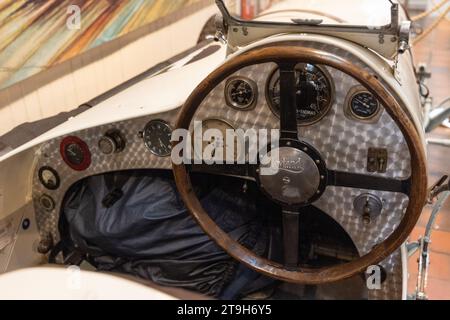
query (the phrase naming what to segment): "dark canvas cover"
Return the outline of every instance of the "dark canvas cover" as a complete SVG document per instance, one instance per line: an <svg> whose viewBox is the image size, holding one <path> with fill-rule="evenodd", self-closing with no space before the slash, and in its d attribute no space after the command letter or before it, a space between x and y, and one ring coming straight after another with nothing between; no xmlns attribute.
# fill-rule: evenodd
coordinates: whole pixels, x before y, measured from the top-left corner
<svg viewBox="0 0 450 320"><path fill-rule="evenodd" d="M88 260L100 270L126 273L150 280L160 285L182 288L225 299L237 298L241 294L252 290L266 281L250 270L240 265L216 245L198 226L186 209L178 194L172 175L165 173L135 171L126 173L127 177L120 187L124 194L112 207L106 208L101 201L110 193L111 185L104 176L95 176L80 182L72 188L66 197L64 205L61 226L64 232L78 249L88 254ZM242 244L261 255L265 253L267 246L267 236L260 221L254 199L241 191L242 182L231 180L226 183L217 184L210 178L199 177L194 183L203 186L197 192L205 209L221 228Z"/></svg>

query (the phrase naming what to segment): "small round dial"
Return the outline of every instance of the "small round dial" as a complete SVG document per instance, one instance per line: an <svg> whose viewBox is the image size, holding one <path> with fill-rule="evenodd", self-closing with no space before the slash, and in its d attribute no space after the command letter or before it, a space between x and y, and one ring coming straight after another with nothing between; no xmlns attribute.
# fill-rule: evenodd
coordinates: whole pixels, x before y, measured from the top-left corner
<svg viewBox="0 0 450 320"><path fill-rule="evenodd" d="M91 164L91 154L89 148L86 143L77 137L67 137L62 141L60 149L61 155L66 164L74 170L79 171L83 171L87 169Z"/></svg>
<svg viewBox="0 0 450 320"><path fill-rule="evenodd" d="M148 123L144 130L143 135L144 142L148 149L155 155L162 157L166 157L170 155L172 150L171 140L172 134L172 130L168 123L164 121L160 120L155 120Z"/></svg>
<svg viewBox="0 0 450 320"><path fill-rule="evenodd" d="M44 195L40 197L39 202L42 208L46 211L50 212L54 210L55 208L55 203L52 197L51 197L47 195Z"/></svg>
<svg viewBox="0 0 450 320"><path fill-rule="evenodd" d="M377 115L380 109L380 104L378 100L369 92L358 92L352 97L351 101L351 105L350 109L352 114L357 118L364 120L371 119Z"/></svg>
<svg viewBox="0 0 450 320"><path fill-rule="evenodd" d="M335 89L330 75L326 69L312 64L300 63L295 68L295 82L297 113L297 118L298 124L304 126L313 124L324 118L330 110L333 104ZM267 99L270 107L277 116L280 116L280 72L278 68L274 70L267 84Z"/></svg>
<svg viewBox="0 0 450 320"><path fill-rule="evenodd" d="M43 167L39 169L38 176L39 180L44 187L50 190L55 190L59 188L60 184L60 178L58 174L53 168L49 167Z"/></svg>
<svg viewBox="0 0 450 320"><path fill-rule="evenodd" d="M256 83L250 79L238 77L235 77L228 80L225 90L225 95L227 103L230 107L242 110L248 109L254 107L257 101L258 89Z"/></svg>

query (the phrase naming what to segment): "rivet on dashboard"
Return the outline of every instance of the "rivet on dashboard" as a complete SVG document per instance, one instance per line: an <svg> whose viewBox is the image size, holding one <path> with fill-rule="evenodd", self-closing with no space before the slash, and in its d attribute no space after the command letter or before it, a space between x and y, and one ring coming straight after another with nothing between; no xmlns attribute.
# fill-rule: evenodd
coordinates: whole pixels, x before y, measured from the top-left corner
<svg viewBox="0 0 450 320"><path fill-rule="evenodd" d="M22 229L24 230L28 230L31 225L31 223L29 219L24 219L22 223Z"/></svg>
<svg viewBox="0 0 450 320"><path fill-rule="evenodd" d="M53 247L54 245L53 239L51 235L47 235L45 238L40 241L37 248L37 252L44 255L49 253Z"/></svg>

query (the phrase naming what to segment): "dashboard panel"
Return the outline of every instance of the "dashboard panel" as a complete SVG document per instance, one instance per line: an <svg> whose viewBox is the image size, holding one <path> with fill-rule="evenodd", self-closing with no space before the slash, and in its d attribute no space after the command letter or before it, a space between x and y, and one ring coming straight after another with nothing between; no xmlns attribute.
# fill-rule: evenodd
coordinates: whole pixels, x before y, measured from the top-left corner
<svg viewBox="0 0 450 320"><path fill-rule="evenodd" d="M113 171L149 168L171 170L170 149L170 133L175 124L179 109L169 112L89 129L45 143L41 148L41 156L38 162L34 186L34 196L38 221L41 230L45 233L57 234L58 201L72 184L85 177ZM347 96L355 94L352 89L358 86L354 80L334 69L326 68L330 80L336 88L332 106L322 115L322 119L307 126L299 123L299 132L300 138L315 147L321 154L329 169L340 171L377 175L385 177L403 179L411 175L409 150L401 132L387 113L378 105L380 117L377 123L370 123L348 116ZM224 130L229 128L240 129L279 129L279 119L271 110L265 89L270 81L276 66L272 62L248 67L237 72L231 79L250 79L257 86L258 102L252 109L239 109L228 104L225 97L228 91L226 87L229 80L225 81L210 93L199 108L194 118L195 121L205 120L206 127ZM361 253L367 252L377 241L379 237L383 238L389 235L400 221L408 203L408 199L405 195L382 192L371 192L386 204L384 210L389 206L396 212L382 216L377 220L378 226L369 228L362 223L362 218L351 221L350 216L354 215L353 200L366 191L362 190L345 190L335 187L328 187L326 193L315 205L329 213L353 236ZM368 159L369 151L374 148L386 150L387 158L383 172L368 172ZM60 178L60 188L52 190L42 184L39 174L40 169L50 167ZM112 148L120 152L103 152L100 142L112 132L119 132L125 145ZM41 210L41 199L44 195L55 200L56 204L53 215L49 215L48 209ZM367 235L361 236L360 229L368 229ZM349 201L342 201L342 195ZM326 70L323 66L316 70ZM330 211L330 205L336 209ZM371 242L366 240L372 236Z"/></svg>
<svg viewBox="0 0 450 320"><path fill-rule="evenodd" d="M407 144L399 128L382 106L352 78L335 69L322 66L299 65L297 75L298 118L300 139L315 147L320 153L330 170L349 172L399 179L406 179L411 175L410 156ZM39 229L43 238L51 235L53 239L58 240L58 224L61 202L68 189L75 183L83 178L108 172L138 169L171 170L170 145L170 134L175 125L179 109L88 129L44 143L41 147L33 184L33 198ZM222 130L229 128L240 129L279 129L279 118L277 114L277 66L273 63L265 63L244 68L225 80L208 95L196 113L193 121L205 121L207 127ZM410 199L403 194L336 187L328 187L323 196L314 205L334 218L348 233L362 255L393 232L400 222ZM355 200L368 192L382 203L382 214L368 226L355 210ZM382 166L377 165L380 159L384 161Z"/></svg>

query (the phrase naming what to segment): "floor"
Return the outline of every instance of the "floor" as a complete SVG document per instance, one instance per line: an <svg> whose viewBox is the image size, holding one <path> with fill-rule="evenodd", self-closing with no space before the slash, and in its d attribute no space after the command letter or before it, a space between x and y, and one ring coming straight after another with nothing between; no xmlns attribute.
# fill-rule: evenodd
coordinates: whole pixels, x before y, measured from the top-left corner
<svg viewBox="0 0 450 320"><path fill-rule="evenodd" d="M426 63L433 74L432 78L428 84L435 99L435 103L439 103L450 95L450 20L444 20L444 22L426 39L415 47L415 63ZM428 295L430 299L450 299L450 199L446 205L437 222L436 229L433 235L430 275L428 285ZM450 174L450 149L445 147L429 146L429 178L430 184L434 183L441 177L446 174ZM409 292L414 292L417 280L417 255L410 260L410 269ZM428 207L423 215L416 229L412 235L411 240L417 240L420 236L424 234L424 229L428 221L430 210ZM442 127L437 130L432 136L442 138L446 138L450 139L450 129Z"/></svg>

